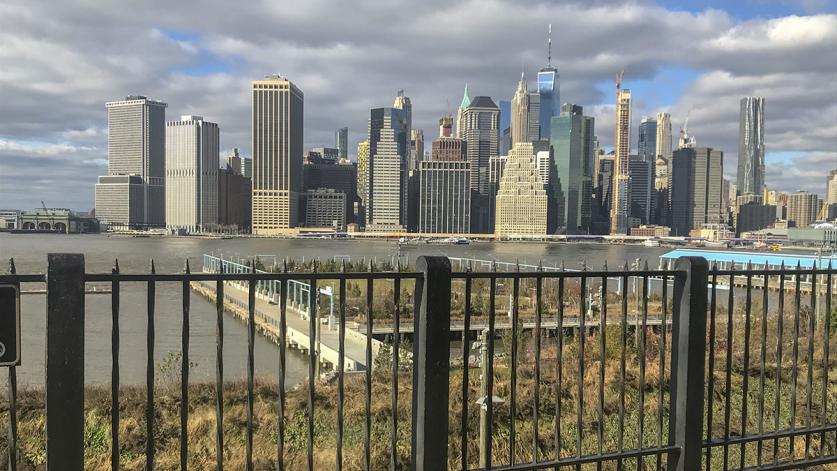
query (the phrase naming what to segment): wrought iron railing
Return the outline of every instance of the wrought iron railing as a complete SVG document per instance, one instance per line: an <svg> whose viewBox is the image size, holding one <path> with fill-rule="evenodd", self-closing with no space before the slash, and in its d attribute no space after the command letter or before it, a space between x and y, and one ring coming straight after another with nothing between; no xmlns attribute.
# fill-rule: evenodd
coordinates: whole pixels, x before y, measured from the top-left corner
<svg viewBox="0 0 837 471"><path fill-rule="evenodd" d="M244 467L254 470L254 404L257 399L254 353L257 323L257 296L263 288L273 295L278 349L276 446L271 463L279 470L324 467L315 431L322 326L317 302L310 302L307 323L308 381L303 385L305 400L304 451L288 437L286 369L289 321L299 324L287 304L289 284L307 284L309 293L319 293L318 285L330 285L337 304L336 323L334 458L326 467L337 469L490 469L527 470L593 466L622 469L786 469L837 463L837 402L828 398L837 392L837 379L829 352L834 342L833 269L716 270L699 258L683 258L670 270L629 269L571 271L530 269L452 272L448 258L420 257L414 270L374 271L371 265L362 271L320 271L315 263L306 271L192 272L187 263L182 273L157 273L123 274L116 263L111 273L86 273L81 255L49 255L48 274L16 274L0 275L0 282L47 284L45 439L47 469L82 469L84 465L84 339L85 283L110 283L111 300L110 468L120 468L120 294L124 284L146 285L145 461L148 470L155 466L157 419L155 412L156 288L161 283L179 284L182 290L179 435L180 468L190 467L190 325L193 282L210 287L214 297L216 337L215 380L215 467L222 470L226 461L224 415L224 324L231 296L246 309L247 347ZM346 338L351 308L364 335L359 389L347 395ZM8 467L15 470L19 462L16 370L8 369ZM380 407L373 408L373 369L388 369L387 445L372 426ZM346 405L359 397L363 402L362 446L346 448ZM375 363L374 335L389 337L390 361ZM401 355L405 336L412 337L412 358ZM412 286L412 309L406 309L402 291ZM393 288L384 300L374 286L382 283ZM409 423L408 452L398 431ZM375 333L376 322L388 326L387 334ZM756 277L767 289L752 287ZM803 294L802 277L811 287ZM398 406L406 401L409 417Z"/></svg>

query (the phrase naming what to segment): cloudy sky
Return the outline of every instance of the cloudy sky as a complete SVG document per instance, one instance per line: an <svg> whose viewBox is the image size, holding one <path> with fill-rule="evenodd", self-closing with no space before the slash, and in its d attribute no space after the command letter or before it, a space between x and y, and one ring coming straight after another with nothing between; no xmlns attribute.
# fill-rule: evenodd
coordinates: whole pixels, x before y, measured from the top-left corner
<svg viewBox="0 0 837 471"><path fill-rule="evenodd" d="M438 118L460 102L466 81L471 94L507 100L513 93L522 67L531 81L546 61L546 25L553 24L553 62L561 73L561 100L583 105L596 119L597 133L604 146L613 145L613 75L624 68L624 86L633 89L634 142L640 117L663 110L672 112L675 135L686 117L698 143L725 151L727 177L734 178L737 147L739 99L747 94L766 97L767 186L786 191L801 189L824 193L826 172L837 167L837 0L682 0L674 2L584 0L579 2L522 0L419 1L401 0L254 0L238 4L220 0L134 2L98 0L3 0L0 4L0 207L29 209L41 203L84 210L92 209L95 179L107 169L107 134L104 102L139 93L168 103L167 118L194 113L220 124L222 149L238 147L249 156L249 81L277 71L289 77L305 92L305 148L333 144L333 130L344 125L350 128L350 154L365 134L369 108L391 105L398 88L406 91L413 101L414 127L423 128L428 139L436 136Z"/></svg>

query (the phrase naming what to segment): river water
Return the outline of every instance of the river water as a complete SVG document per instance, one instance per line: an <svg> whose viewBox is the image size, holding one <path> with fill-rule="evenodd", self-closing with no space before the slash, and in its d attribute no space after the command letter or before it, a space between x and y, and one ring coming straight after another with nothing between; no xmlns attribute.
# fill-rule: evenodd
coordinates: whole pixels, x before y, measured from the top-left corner
<svg viewBox="0 0 837 471"><path fill-rule="evenodd" d="M194 272L200 270L204 253L243 258L258 255L267 262L272 254L279 258L303 259L340 257L389 259L398 256L412 264L419 255L440 255L536 264L540 260L549 265L560 265L563 260L567 268L577 268L585 261L592 267L599 268L606 261L611 269L621 266L626 260L647 259L651 267L657 266L659 256L669 249L630 245L506 242L475 242L469 245L399 245L396 241L376 240L272 239L260 238L208 239L181 237L159 237L139 238L103 235L12 234L0 232L0 271L5 272L8 258L14 257L18 273L45 273L47 253L84 253L87 273L109 273L117 257L122 273L148 273L152 258L158 273L181 272L187 257ZM144 384L146 371L146 283L122 283L120 321L120 371L122 384ZM158 283L156 289L156 316L155 360L159 381L179 381L179 362L165 361L180 353L181 331L181 287L179 283ZM85 331L85 381L93 385L110 382L111 362L111 297L107 295L87 295ZM23 295L22 300L22 364L18 369L19 387L42 385L44 378L45 325L45 295ZM191 303L189 358L194 364L189 376L192 381L214 381L216 349L214 305L194 294ZM227 316L224 325L224 380L244 379L246 373L246 330L243 324ZM258 336L255 346L256 375L276 378L278 368L278 347ZM296 351L288 350L286 377L288 385L298 383L307 376L307 359ZM21 289L42 289L43 285L29 284ZM5 388L6 374L0 374L0 388Z"/></svg>

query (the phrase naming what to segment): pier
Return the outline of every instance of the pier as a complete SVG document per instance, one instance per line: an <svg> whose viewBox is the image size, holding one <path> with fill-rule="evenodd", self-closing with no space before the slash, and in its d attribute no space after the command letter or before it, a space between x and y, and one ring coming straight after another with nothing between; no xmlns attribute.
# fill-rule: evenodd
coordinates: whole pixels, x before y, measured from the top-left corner
<svg viewBox="0 0 837 471"><path fill-rule="evenodd" d="M288 298L286 308L286 344L292 348L296 348L307 356L310 343L309 317L311 313L310 284L291 279L288 289ZM278 282L266 281L257 283L256 295L255 318L257 331L274 343L278 344L280 337L280 303ZM339 342L337 325L334 310L334 295L329 287L318 289L319 294L329 298L329 310L327 314L317 312L318 320L315 335L316 355L322 365L335 371L339 358ZM345 371L364 371L370 366L366 364L366 335L358 330L358 323L347 321L345 333L345 354L344 359ZM245 282L229 281L224 283L224 310L246 323L248 316L248 288ZM249 273L252 268L243 264L226 260L210 255L204 255L203 273L219 273L222 268L225 273ZM215 303L217 296L215 282L191 282L191 289ZM382 342L373 338L371 344L373 362L381 347Z"/></svg>

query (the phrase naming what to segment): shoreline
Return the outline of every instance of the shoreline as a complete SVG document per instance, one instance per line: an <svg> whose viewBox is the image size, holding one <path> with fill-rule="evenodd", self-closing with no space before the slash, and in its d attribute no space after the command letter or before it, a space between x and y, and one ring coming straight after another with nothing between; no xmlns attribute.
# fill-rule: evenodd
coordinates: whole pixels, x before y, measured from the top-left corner
<svg viewBox="0 0 837 471"><path fill-rule="evenodd" d="M722 241L706 241L696 242L685 237L669 237L661 238L649 236L607 235L594 236L588 235L560 235L497 237L492 234L434 234L412 233L340 233L322 232L262 235L250 234L191 234L179 235L166 233L144 232L108 232L71 234L35 232L30 233L20 232L0 231L6 233L17 235L68 235L72 236L101 235L108 237L129 239L136 238L147 238L177 240L288 240L382 241L396 242L399 246L460 246L474 244L533 244L599 246L642 246L648 241L658 242L660 248L686 248L703 250L770 253L781 253L789 251L808 253L817 253L836 249L799 245L782 245L779 251L773 251L767 248L756 248L751 244L730 246Z"/></svg>

